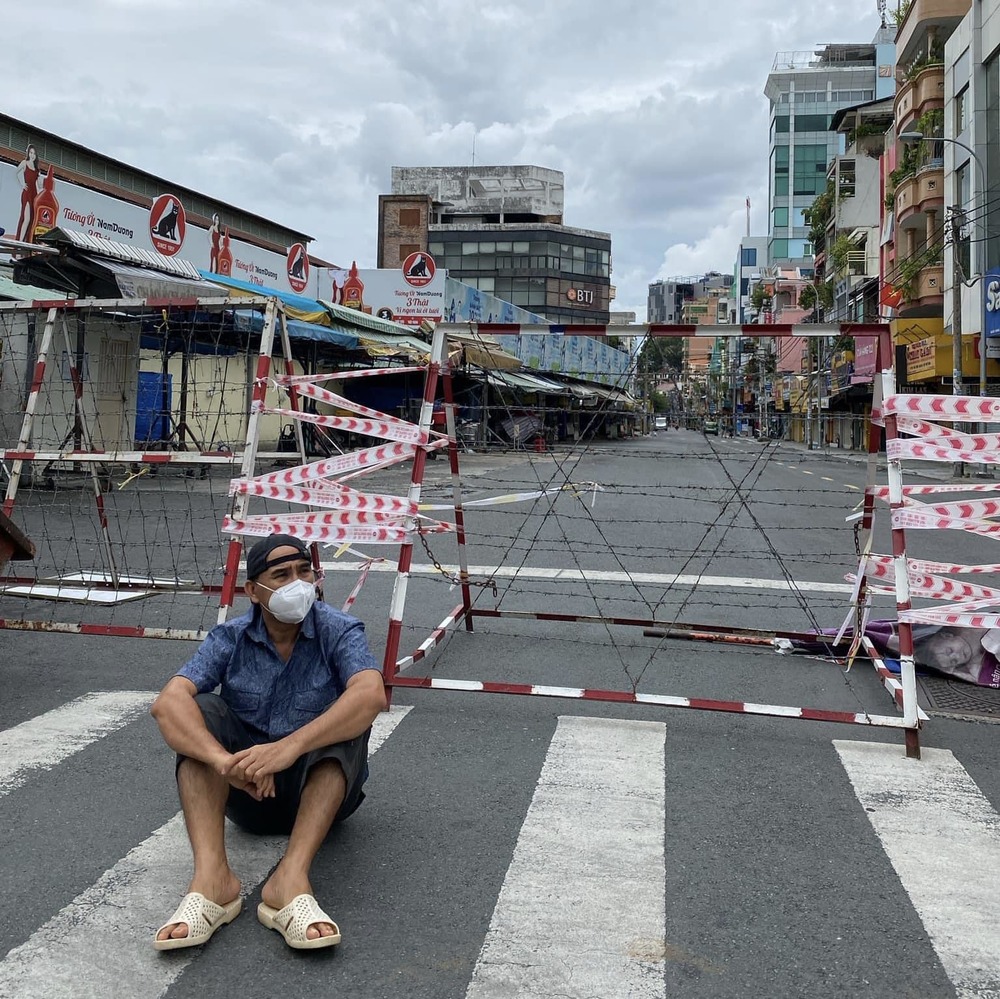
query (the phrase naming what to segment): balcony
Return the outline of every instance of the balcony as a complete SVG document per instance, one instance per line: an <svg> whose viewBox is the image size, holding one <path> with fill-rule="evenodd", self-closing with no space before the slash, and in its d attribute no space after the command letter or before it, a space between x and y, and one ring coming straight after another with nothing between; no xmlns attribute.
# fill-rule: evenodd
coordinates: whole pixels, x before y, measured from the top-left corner
<svg viewBox="0 0 1000 999"><path fill-rule="evenodd" d="M933 161L917 172L901 181L895 191L895 204L896 224L903 228L918 228L924 225L923 215L930 211L937 213L943 209L944 197L944 170L939 161Z"/></svg>
<svg viewBox="0 0 1000 999"><path fill-rule="evenodd" d="M913 0L902 23L898 28L895 41L897 65L906 65L910 63L930 32L948 37L970 10L972 0Z"/></svg>
<svg viewBox="0 0 1000 999"><path fill-rule="evenodd" d="M944 107L944 64L936 63L925 67L898 89L894 103L894 113L897 132L909 131L915 126L915 122L927 111Z"/></svg>
<svg viewBox="0 0 1000 999"><path fill-rule="evenodd" d="M939 263L932 263L919 271L913 280L912 286L906 290L898 311L899 316L913 318L937 316L942 315L944 287L944 272L943 265Z"/></svg>

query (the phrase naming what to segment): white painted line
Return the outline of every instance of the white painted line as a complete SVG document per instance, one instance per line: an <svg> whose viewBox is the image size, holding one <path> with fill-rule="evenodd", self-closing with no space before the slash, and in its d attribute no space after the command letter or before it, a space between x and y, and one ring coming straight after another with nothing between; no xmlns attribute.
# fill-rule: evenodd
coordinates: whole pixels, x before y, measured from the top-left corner
<svg viewBox="0 0 1000 999"><path fill-rule="evenodd" d="M131 999L151 999L162 996L199 951L198 947L164 955L153 950L152 941L156 929L169 917L192 875L191 853L180 812L151 835L0 962L0 998L5 999L105 999L109 996L127 996ZM244 896L253 891L267 876L283 854L288 838L247 835L227 821L227 847L232 867L242 879ZM375 720L369 746L370 754L380 747L411 708L395 706ZM175 793L164 784L164 795ZM253 913L244 913L240 918L253 918ZM322 886L317 886L322 905Z"/></svg>
<svg viewBox="0 0 1000 999"><path fill-rule="evenodd" d="M803 473L804 474L809 475L813 475L814 473L810 471L802 469Z"/></svg>
<svg viewBox="0 0 1000 999"><path fill-rule="evenodd" d="M729 589L734 588L839 594L854 592L850 584L803 581L789 581L782 579L764 579L757 577L702 576L692 574L680 575L654 573L548 568L474 565L467 568L470 575L529 580L547 580L650 584L658 586L685 586L712 589ZM322 568L327 572L361 572L362 562L322 562ZM431 564L414 564L411 568L412 575L438 575L438 570ZM396 573L396 564L376 563L371 566L370 572ZM458 566L445 565L444 569L451 575L459 572Z"/></svg>
<svg viewBox="0 0 1000 999"><path fill-rule="evenodd" d="M21 786L39 770L49 770L70 756L82 750L97 740L123 727L146 710L157 694L152 691L117 691L90 693L0 733L0 798Z"/></svg>
<svg viewBox="0 0 1000 999"><path fill-rule="evenodd" d="M850 490L856 491L860 491L860 487L850 484L844 484L844 487Z"/></svg>
<svg viewBox="0 0 1000 999"><path fill-rule="evenodd" d="M465 999L507 999L514 996L559 996L568 999L663 999L665 995L665 726L661 723L560 716Z"/></svg>
<svg viewBox="0 0 1000 999"><path fill-rule="evenodd" d="M833 478L825 476L821 476L822 481L830 482L834 482L835 481Z"/></svg>
<svg viewBox="0 0 1000 999"><path fill-rule="evenodd" d="M922 749L921 760L906 759L901 746L837 740L833 742L870 822L923 923L943 967L961 999L983 999L1000 995L1000 876L995 861L1000 854L1000 817L950 750Z"/></svg>

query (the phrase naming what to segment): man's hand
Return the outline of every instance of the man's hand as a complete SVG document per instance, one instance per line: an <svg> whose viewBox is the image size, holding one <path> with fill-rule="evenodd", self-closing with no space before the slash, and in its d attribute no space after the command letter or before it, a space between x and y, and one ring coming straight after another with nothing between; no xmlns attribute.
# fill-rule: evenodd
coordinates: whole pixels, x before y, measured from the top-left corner
<svg viewBox="0 0 1000 999"><path fill-rule="evenodd" d="M275 783L272 775L262 776L255 780L247 779L241 772L237 772L236 768L238 761L235 754L228 754L216 767L219 773L227 778L230 786L243 791L252 796L255 800L261 801L264 797L275 797Z"/></svg>
<svg viewBox="0 0 1000 999"><path fill-rule="evenodd" d="M271 743L263 743L238 752L231 757L231 761L223 772L228 777L234 777L260 786L265 779L269 780L273 795L273 775L289 768L299 756L297 750L292 747L286 739Z"/></svg>

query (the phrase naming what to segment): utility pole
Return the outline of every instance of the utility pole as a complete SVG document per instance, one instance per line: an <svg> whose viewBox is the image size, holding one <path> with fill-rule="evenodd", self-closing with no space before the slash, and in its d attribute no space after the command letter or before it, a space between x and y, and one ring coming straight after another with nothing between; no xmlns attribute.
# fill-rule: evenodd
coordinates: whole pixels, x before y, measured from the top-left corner
<svg viewBox="0 0 1000 999"><path fill-rule="evenodd" d="M964 278L961 259L962 211L960 206L953 206L950 219L953 268L953 276L952 280L953 294L952 344L953 350L952 395L964 395L962 376L962 292L964 285ZM965 472L964 463L956 462L953 467L953 476L964 477ZM956 429L960 429L960 425L956 423Z"/></svg>

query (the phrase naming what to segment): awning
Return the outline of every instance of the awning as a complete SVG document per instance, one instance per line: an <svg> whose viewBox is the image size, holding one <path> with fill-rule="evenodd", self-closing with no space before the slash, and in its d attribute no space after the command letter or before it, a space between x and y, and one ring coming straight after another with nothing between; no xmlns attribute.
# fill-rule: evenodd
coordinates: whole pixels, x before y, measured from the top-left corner
<svg viewBox="0 0 1000 999"><path fill-rule="evenodd" d="M349 350L357 349L359 344L358 337L351 332L286 317L285 321L290 339L304 339L337 346ZM234 317L237 329L259 332L263 329L264 319L259 313L237 310Z"/></svg>
<svg viewBox="0 0 1000 999"><path fill-rule="evenodd" d="M40 242L48 244L67 244L97 256L102 265L110 259L139 266L153 268L157 271L170 274L180 278L198 281L200 276L197 268L189 261L176 257L169 257L157 252L99 237L95 237L76 230L66 230L56 227L40 237Z"/></svg>
<svg viewBox="0 0 1000 999"><path fill-rule="evenodd" d="M358 332L358 340L359 346L366 350L370 355L384 357L402 356L413 358L420 363L427 361L431 351L431 345L408 334L386 334L367 330Z"/></svg>
<svg viewBox="0 0 1000 999"><path fill-rule="evenodd" d="M202 270L198 273L206 280L242 295L260 297L273 297L281 301L287 313L293 318L308 322L327 326L331 325L330 315L326 308L318 301L286 291L253 284L228 276L219 275L209 271Z"/></svg>
<svg viewBox="0 0 1000 999"><path fill-rule="evenodd" d="M319 302L326 309L334 320L339 320L360 330L392 336L408 335L409 327L354 309L326 301Z"/></svg>
<svg viewBox="0 0 1000 999"><path fill-rule="evenodd" d="M522 362L517 356L505 350L492 335L476 332L466 332L450 332L448 336L449 342L460 345L463 349L466 362L488 370L507 370L520 368Z"/></svg>
<svg viewBox="0 0 1000 999"><path fill-rule="evenodd" d="M171 273L137 266L106 257L86 254L84 258L112 273L122 295L127 298L144 299L148 298L213 297L222 297L227 293L217 285L203 280L177 276Z"/></svg>

